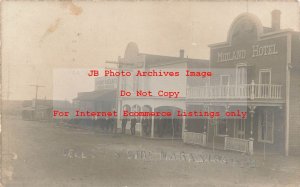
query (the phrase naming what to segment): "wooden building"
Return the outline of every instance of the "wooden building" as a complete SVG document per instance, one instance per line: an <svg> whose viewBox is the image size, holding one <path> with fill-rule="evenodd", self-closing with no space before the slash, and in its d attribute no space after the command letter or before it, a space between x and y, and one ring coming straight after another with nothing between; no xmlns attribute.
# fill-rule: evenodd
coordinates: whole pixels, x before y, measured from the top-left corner
<svg viewBox="0 0 300 187"><path fill-rule="evenodd" d="M267 151L267 152L283 154L287 155L300 153L300 70L300 33L289 29L280 29L280 10L275 10L271 12L272 19L271 28L264 27L255 15L248 13L241 14L234 20L228 32L227 41L210 45L210 65L211 71L219 72L210 81L208 85L201 87L197 86L189 88L186 102L187 108L191 110L195 108L209 108L209 110L235 111L240 108L247 111L248 115L246 119L236 118L229 118L207 119L187 122L188 125L198 123L197 127L188 126L184 142L198 144L205 146L220 146L225 149L251 153Z"/></svg>
<svg viewBox="0 0 300 187"><path fill-rule="evenodd" d="M88 111L112 111L115 107L116 109L116 99L117 85L117 81L118 79L114 77L102 77L104 76L95 78L95 90L91 92L79 92L76 98L73 99L73 107L75 110Z"/></svg>
<svg viewBox="0 0 300 187"><path fill-rule="evenodd" d="M158 112L162 111L176 113L175 111L182 111L186 110L186 91L189 82L195 82L183 75L186 69L194 68L208 68L208 60L194 59L188 58L184 56L184 50L180 50L178 57L166 56L142 53L139 50L137 44L132 42L127 45L124 56L123 58L119 58L118 62L120 71L126 71L131 72L132 76L122 77L119 78L119 91L117 99L118 106L119 122L118 127L121 128L121 120L124 116L122 111L151 112ZM144 136L164 138L182 138L185 125L185 121L184 118L173 115L169 117L145 117L150 121L147 129L143 130L142 125L143 117L137 117L137 134ZM160 77L142 76L135 76L138 70L145 72L154 71L158 72L162 71L175 72L179 72L180 76L169 77L165 76ZM159 90L181 92L177 98L171 98L161 97L157 94ZM135 95L136 90L150 91L154 94L151 96L139 96ZM124 90L133 94L129 97L120 96L120 90ZM130 121L128 121L127 128L128 130L130 127Z"/></svg>

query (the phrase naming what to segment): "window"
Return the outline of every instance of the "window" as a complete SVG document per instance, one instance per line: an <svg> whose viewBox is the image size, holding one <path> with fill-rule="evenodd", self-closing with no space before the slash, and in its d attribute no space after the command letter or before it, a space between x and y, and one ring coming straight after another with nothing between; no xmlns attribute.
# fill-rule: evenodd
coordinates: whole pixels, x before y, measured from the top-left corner
<svg viewBox="0 0 300 187"><path fill-rule="evenodd" d="M271 70L269 69L261 69L259 72L259 82L260 86L259 87L259 91L260 97L265 98L267 98L271 96L271 86L270 88L271 80Z"/></svg>
<svg viewBox="0 0 300 187"><path fill-rule="evenodd" d="M274 112L272 111L267 110L263 110L259 115L259 120L258 137L258 141L263 142L269 143L273 143L273 136L274 118Z"/></svg>
<svg viewBox="0 0 300 187"><path fill-rule="evenodd" d="M259 84L271 84L271 70L269 69L263 69L259 71Z"/></svg>
<svg viewBox="0 0 300 187"><path fill-rule="evenodd" d="M239 84L247 84L247 68L246 64L239 64L237 65L236 76L236 83Z"/></svg>
<svg viewBox="0 0 300 187"><path fill-rule="evenodd" d="M237 64L236 73L236 93L235 93L237 97L243 97L247 96L247 92L246 88L247 88L245 84L247 84L247 68L246 64L242 63L243 64Z"/></svg>

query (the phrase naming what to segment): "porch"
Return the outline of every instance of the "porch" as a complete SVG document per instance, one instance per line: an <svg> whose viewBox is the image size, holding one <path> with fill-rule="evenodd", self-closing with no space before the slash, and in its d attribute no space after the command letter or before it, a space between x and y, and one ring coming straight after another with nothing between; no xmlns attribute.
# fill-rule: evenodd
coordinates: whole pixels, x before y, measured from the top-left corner
<svg viewBox="0 0 300 187"><path fill-rule="evenodd" d="M244 153L251 155L255 153L262 153L266 151L270 154L284 154L284 123L285 119L283 115L281 107L269 106L260 106L256 107L252 106L248 106L248 111L250 117L246 119L234 118L228 119L224 118L206 119L195 119L187 121L187 128L184 132L183 137L183 143L197 145L214 149L234 151ZM216 110L216 106L211 106L211 109ZM202 105L197 107L203 107Z"/></svg>
<svg viewBox="0 0 300 187"><path fill-rule="evenodd" d="M126 132L130 132L131 122L132 119L136 118L135 135L147 138L177 139L182 139L185 122L185 117L179 117L175 115L177 110L181 111L185 110L185 104L184 100L180 99L160 99L142 98L126 99L123 98L118 101L119 105L119 111L117 128L123 129L122 128L123 111L138 112L153 112L170 113L170 116L155 116L151 115L139 116L128 116L124 118L128 119L124 125Z"/></svg>
<svg viewBox="0 0 300 187"><path fill-rule="evenodd" d="M207 133L198 133L185 131L183 137L183 142L187 144L198 145L204 146L205 147L209 147L215 149L215 148L224 150L228 150L240 152L245 153L252 155L253 153L253 139L243 139L230 137L228 136L224 136L224 144L212 142L213 143L207 143Z"/></svg>

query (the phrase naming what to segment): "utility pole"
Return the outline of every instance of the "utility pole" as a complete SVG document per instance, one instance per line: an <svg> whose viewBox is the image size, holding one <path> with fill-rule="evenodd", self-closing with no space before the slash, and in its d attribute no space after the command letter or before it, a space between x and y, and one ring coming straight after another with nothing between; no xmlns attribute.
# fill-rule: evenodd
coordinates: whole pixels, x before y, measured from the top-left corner
<svg viewBox="0 0 300 187"><path fill-rule="evenodd" d="M33 84L28 86L32 86L35 87L35 98L34 109L35 107L34 112L34 118L36 113L37 107L37 102L38 94L38 90L40 87L44 87L46 86L35 84Z"/></svg>

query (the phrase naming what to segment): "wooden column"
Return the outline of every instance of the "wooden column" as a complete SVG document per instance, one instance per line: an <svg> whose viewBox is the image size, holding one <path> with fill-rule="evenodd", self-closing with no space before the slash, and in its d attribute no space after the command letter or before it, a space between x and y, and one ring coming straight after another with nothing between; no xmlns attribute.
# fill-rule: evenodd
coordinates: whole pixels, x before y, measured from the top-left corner
<svg viewBox="0 0 300 187"><path fill-rule="evenodd" d="M225 124L226 130L226 136L228 136L228 120L226 116L226 120L225 118L226 122ZM229 111L230 106L228 105L226 105L225 108L225 113Z"/></svg>
<svg viewBox="0 0 300 187"><path fill-rule="evenodd" d="M182 118L182 139L184 139L184 133L186 129L186 127L185 122L186 118L184 115Z"/></svg>
<svg viewBox="0 0 300 187"><path fill-rule="evenodd" d="M251 121L250 124L251 122L250 126L251 124L250 138L253 139L253 130L254 116L256 106L249 106L250 112Z"/></svg>
<svg viewBox="0 0 300 187"><path fill-rule="evenodd" d="M154 116L150 117L152 118L151 123L151 138L154 138ZM152 112L154 112L154 107L152 107Z"/></svg>

